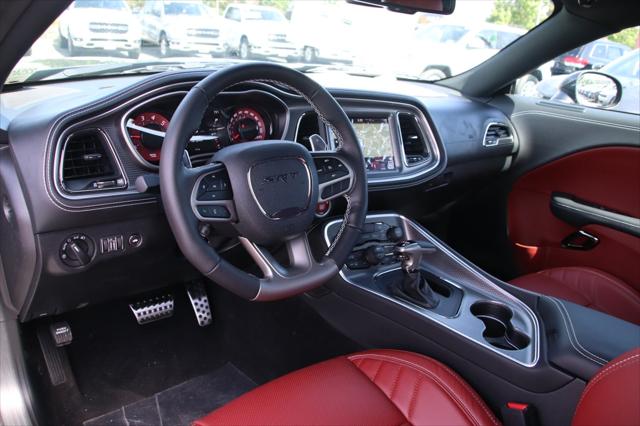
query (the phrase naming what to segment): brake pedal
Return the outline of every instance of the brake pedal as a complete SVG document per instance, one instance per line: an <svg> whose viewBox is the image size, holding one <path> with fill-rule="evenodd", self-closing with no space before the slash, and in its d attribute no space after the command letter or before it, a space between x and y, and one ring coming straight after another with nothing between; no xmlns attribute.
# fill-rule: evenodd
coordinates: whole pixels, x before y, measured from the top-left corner
<svg viewBox="0 0 640 426"><path fill-rule="evenodd" d="M212 316L208 296L202 282L195 282L187 285L187 293L199 326L203 327L212 323Z"/></svg>
<svg viewBox="0 0 640 426"><path fill-rule="evenodd" d="M131 309L137 321L140 325L171 317L173 315L174 307L174 299L172 294L151 297L129 304L130 309Z"/></svg>

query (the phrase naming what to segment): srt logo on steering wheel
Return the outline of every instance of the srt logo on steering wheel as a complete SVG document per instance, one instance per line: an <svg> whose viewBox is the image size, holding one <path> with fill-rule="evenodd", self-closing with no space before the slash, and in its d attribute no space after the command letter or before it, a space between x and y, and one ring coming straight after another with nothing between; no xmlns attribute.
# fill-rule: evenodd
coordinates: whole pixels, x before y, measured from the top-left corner
<svg viewBox="0 0 640 426"><path fill-rule="evenodd" d="M281 182L287 184L289 179L295 179L299 174L300 173L293 171L295 172L289 172L281 174L273 175L264 177L263 179L263 183L274 183Z"/></svg>

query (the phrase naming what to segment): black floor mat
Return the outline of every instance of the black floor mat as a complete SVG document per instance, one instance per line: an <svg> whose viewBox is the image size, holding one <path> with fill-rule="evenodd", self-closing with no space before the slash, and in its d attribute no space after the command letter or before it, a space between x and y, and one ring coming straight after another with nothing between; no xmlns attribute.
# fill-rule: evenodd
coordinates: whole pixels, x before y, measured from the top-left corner
<svg viewBox="0 0 640 426"><path fill-rule="evenodd" d="M174 426L189 425L195 420L203 416L256 386L256 384L233 365L228 363L215 371L206 375L195 378L158 393L150 397L122 407L111 412L84 422L84 426L101 426L105 425L122 426L170 425Z"/></svg>
<svg viewBox="0 0 640 426"><path fill-rule="evenodd" d="M125 301L115 302L74 311L55 318L68 321L72 328L74 337L73 344L65 347L76 379L58 386L52 386L48 378L35 333L39 325L47 325L51 319L36 321L24 325L23 332L26 352L37 394L47 424L64 425L80 425L85 421L146 399L160 392L199 377L209 375L230 363L259 385L291 371L334 356L360 350L358 346L330 326L300 298L267 303L258 303L246 301L210 283L208 289L213 312L213 323L207 327L199 327L182 285L171 289L176 298L174 317L141 326L137 325Z"/></svg>

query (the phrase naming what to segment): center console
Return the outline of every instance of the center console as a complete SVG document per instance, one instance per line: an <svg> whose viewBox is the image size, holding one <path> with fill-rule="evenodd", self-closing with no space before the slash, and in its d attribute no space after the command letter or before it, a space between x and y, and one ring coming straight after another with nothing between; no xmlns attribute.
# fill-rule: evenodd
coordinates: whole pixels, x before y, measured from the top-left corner
<svg viewBox="0 0 640 426"><path fill-rule="evenodd" d="M540 354L540 327L536 316L527 305L500 287L480 270L454 252L418 224L398 214L369 214L360 238L340 273L345 282L380 298L409 310L501 356L526 367L532 367L537 364ZM343 220L334 220L326 224L324 230L325 243L329 244L339 231Z"/></svg>

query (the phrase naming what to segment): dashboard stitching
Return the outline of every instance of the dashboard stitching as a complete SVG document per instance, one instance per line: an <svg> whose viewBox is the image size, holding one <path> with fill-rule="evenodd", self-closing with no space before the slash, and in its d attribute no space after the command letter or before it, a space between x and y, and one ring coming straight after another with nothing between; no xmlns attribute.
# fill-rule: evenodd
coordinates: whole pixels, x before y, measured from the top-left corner
<svg viewBox="0 0 640 426"><path fill-rule="evenodd" d="M639 131L640 127L623 125L614 124L597 120L585 119L559 114L547 112L539 111L521 111L523 112L518 112L511 115L512 120L519 117L529 115L539 115L574 121L591 124L595 124L601 126L611 127L626 130Z"/></svg>

